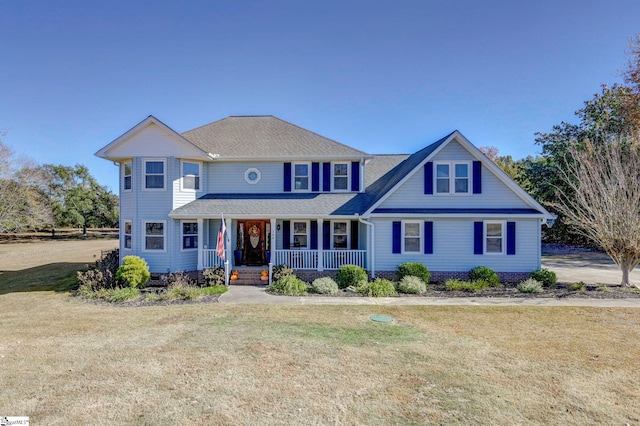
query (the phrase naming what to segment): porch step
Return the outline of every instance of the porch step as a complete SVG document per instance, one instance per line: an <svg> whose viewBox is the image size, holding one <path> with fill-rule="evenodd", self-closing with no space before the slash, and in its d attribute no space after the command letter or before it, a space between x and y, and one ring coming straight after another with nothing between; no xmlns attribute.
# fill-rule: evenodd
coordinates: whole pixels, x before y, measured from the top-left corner
<svg viewBox="0 0 640 426"><path fill-rule="evenodd" d="M230 285L267 285L269 281L261 281L261 269L238 269L238 280L230 280Z"/></svg>

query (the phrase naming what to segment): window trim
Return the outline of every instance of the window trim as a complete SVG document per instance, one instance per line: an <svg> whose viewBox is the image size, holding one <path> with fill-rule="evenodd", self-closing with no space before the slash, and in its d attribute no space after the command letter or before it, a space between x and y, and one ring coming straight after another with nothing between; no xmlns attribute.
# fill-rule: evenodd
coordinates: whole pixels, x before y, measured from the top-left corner
<svg viewBox="0 0 640 426"><path fill-rule="evenodd" d="M487 220L483 222L483 254L488 255L506 255L506 220ZM499 253L494 251L490 252L487 249L487 242L488 238L497 238L499 237L489 237L487 233L487 225L491 224L499 224L501 227L501 233L500 237L501 241L501 249Z"/></svg>
<svg viewBox="0 0 640 426"><path fill-rule="evenodd" d="M351 244L350 246L351 240L351 222L348 220L330 220L330 250L350 250ZM339 235L346 235L347 239L346 244L346 248L335 248L335 244L334 235L336 235L334 231L334 223L346 223L346 234L336 234Z"/></svg>
<svg viewBox="0 0 640 426"><path fill-rule="evenodd" d="M164 158L143 158L143 170L144 182L142 186L143 191L167 191L167 160ZM160 174L147 174L147 170L146 166L148 162L163 162L163 188L147 188L147 176L157 176Z"/></svg>
<svg viewBox="0 0 640 426"><path fill-rule="evenodd" d="M351 162L345 161L336 161L331 163L331 192L351 192L351 174L350 172ZM339 165L337 164L342 164L346 165L346 176L337 176L340 177L346 177L347 181L346 189L335 189L335 180L336 176L335 171L335 165Z"/></svg>
<svg viewBox="0 0 640 426"><path fill-rule="evenodd" d="M125 192L131 192L133 189L133 160L129 160L122 163L122 190ZM129 188L126 187L126 178L129 177ZM126 169L128 164L130 169L128 176L126 173Z"/></svg>
<svg viewBox="0 0 640 426"><path fill-rule="evenodd" d="M424 227L424 222L420 220L403 220L401 223L401 254L410 254L414 255L423 253ZM411 236L408 238L418 239L418 247L417 251L409 251L405 250L406 242L406 232L405 225L408 224L419 224L419 234L417 237Z"/></svg>
<svg viewBox="0 0 640 426"><path fill-rule="evenodd" d="M144 252L157 253L163 253L167 251L167 247L166 243L167 237L167 222L164 220L143 220L143 238L144 236L143 250ZM146 228L148 223L163 223L163 232L162 236L163 240L163 249L148 249L146 240L148 236ZM157 235L151 235L151 237L160 237Z"/></svg>
<svg viewBox="0 0 640 426"><path fill-rule="evenodd" d="M303 250L310 249L310 220L290 220L290 249L299 249ZM305 235L307 243L305 247L295 247L295 235ZM295 223L305 223L306 230L306 234L295 233Z"/></svg>
<svg viewBox="0 0 640 426"><path fill-rule="evenodd" d="M312 181L312 170L311 172L312 167L311 162L302 162L292 162L291 165L292 165L291 178L292 179L291 186L292 192L311 192ZM307 189L297 189L295 184L297 175L296 174L296 165L307 165ZM302 175L299 176L302 177Z"/></svg>
<svg viewBox="0 0 640 426"><path fill-rule="evenodd" d="M257 168L253 167L246 169L244 176L245 181L249 184L253 185L259 183L261 179L261 172ZM251 172L256 174L256 178L255 180L251 180L249 176L250 176Z"/></svg>
<svg viewBox="0 0 640 426"><path fill-rule="evenodd" d="M440 196L467 196L472 195L472 187L473 183L472 172L472 161L433 161L433 195ZM455 192L455 183L456 179L455 170L455 165L463 165L463 164L467 166L467 192ZM438 179L445 179L443 178L438 178L437 173L438 165L447 165L449 169L449 192L438 192Z"/></svg>
<svg viewBox="0 0 640 426"><path fill-rule="evenodd" d="M186 219L188 220L180 220L180 252L188 252L197 251L199 242L198 239L198 230L197 228L198 224L198 220L192 220ZM184 245L184 237L186 236L195 237L195 241L196 243L195 247L185 248ZM184 224L188 223L195 224L196 226L196 230L195 234L184 234Z"/></svg>
<svg viewBox="0 0 640 426"><path fill-rule="evenodd" d="M203 163L198 161L182 160L180 162L180 190L183 192L203 192L202 184L203 178L202 180L202 175ZM185 175L183 167L186 163L198 165L198 176L197 174L198 182L198 188L192 189L194 188L184 188L184 180L185 176L195 176L193 175Z"/></svg>
<svg viewBox="0 0 640 426"><path fill-rule="evenodd" d="M127 250L129 251L133 250L133 221L129 219L125 219L124 221L123 219L123 235L122 246L123 250ZM129 237L130 244L130 248L126 246L126 242L127 236ZM127 223L129 226L129 233L127 233Z"/></svg>

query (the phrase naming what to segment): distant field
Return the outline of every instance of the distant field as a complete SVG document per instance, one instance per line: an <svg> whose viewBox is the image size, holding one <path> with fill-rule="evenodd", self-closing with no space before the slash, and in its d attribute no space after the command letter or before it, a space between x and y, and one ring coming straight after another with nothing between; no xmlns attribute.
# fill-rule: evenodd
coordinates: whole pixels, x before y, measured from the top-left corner
<svg viewBox="0 0 640 426"><path fill-rule="evenodd" d="M73 239L84 238L83 233L81 228L62 228L53 230L28 232L20 233L0 233L0 243L43 240L62 239ZM101 228L97 229L87 228L87 239L106 238L117 238L119 230L116 228Z"/></svg>
<svg viewBox="0 0 640 426"><path fill-rule="evenodd" d="M201 304L130 308L92 304L69 298L68 288L73 284L74 267L89 264L100 251L118 243L112 239L0 245L0 415L29 416L33 424L164 424L168 421L180 424L356 424L506 424L640 424L640 357L640 309L618 308L464 307L303 306ZM390 315L395 320L390 324L373 323L369 316L376 314Z"/></svg>

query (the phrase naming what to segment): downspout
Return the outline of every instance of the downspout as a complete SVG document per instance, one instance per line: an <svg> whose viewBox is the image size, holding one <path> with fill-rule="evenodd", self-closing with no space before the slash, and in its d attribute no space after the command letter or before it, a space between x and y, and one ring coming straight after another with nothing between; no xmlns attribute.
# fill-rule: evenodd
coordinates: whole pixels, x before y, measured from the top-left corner
<svg viewBox="0 0 640 426"><path fill-rule="evenodd" d="M361 217L358 217L359 221L370 228L371 234L370 244L371 244L370 256L370 260L369 265L370 263L371 278L374 279L375 277L375 227L373 223L367 221Z"/></svg>

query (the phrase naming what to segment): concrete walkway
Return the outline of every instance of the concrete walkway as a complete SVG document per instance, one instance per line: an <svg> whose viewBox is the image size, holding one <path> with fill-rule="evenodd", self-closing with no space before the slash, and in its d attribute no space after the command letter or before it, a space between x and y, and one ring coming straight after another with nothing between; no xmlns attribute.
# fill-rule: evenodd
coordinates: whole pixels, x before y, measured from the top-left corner
<svg viewBox="0 0 640 426"><path fill-rule="evenodd" d="M275 304L298 305L376 305L383 306L438 305L481 306L575 306L598 307L631 307L640 308L640 298L630 299L598 299L564 298L560 299L550 298L508 298L466 297L445 298L437 297L387 297L381 298L359 297L295 296L277 296L266 293L265 286L231 285L228 291L219 297L219 302L226 304Z"/></svg>

